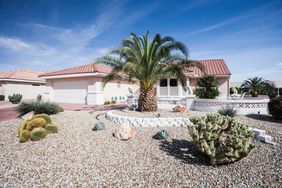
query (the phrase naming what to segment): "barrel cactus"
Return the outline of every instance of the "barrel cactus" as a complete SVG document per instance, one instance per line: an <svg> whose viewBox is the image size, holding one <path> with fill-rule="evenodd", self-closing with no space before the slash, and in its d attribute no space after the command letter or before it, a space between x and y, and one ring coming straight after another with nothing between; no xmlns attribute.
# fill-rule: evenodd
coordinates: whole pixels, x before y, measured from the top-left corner
<svg viewBox="0 0 282 188"><path fill-rule="evenodd" d="M194 117L190 119L193 125L188 126L189 132L198 149L210 157L210 162L212 165L216 165L232 163L240 160L248 155L254 147L251 141L254 135L252 131L249 130L248 126L235 121L234 119L229 117L214 114L210 114L202 117Z"/></svg>
<svg viewBox="0 0 282 188"><path fill-rule="evenodd" d="M37 114L33 116L32 119L38 118L42 118L45 119L47 125L48 124L52 124L52 122L50 116L46 114Z"/></svg>
<svg viewBox="0 0 282 188"><path fill-rule="evenodd" d="M24 142L29 140L29 137L32 141L36 141L46 137L47 133L56 133L58 132L58 128L57 126L52 124L48 124L50 121L51 123L51 118L46 114L37 114L39 115L34 115L29 121L28 119L23 122L18 128L18 134L20 142Z"/></svg>
<svg viewBox="0 0 282 188"><path fill-rule="evenodd" d="M38 128L34 128L31 132L30 135L30 139L33 141L37 141L46 137L47 133L47 132L44 128L40 127L36 127Z"/></svg>
<svg viewBox="0 0 282 188"><path fill-rule="evenodd" d="M58 126L51 124L47 124L47 125L43 127L46 129L47 133L57 133L58 131Z"/></svg>
<svg viewBox="0 0 282 188"><path fill-rule="evenodd" d="M94 131L103 130L105 129L105 127L104 123L100 122L99 122L97 123L96 123L92 130Z"/></svg>
<svg viewBox="0 0 282 188"><path fill-rule="evenodd" d="M160 140L165 139L166 140L169 136L169 135L168 131L164 130L162 130L158 132L152 137L155 139Z"/></svg>
<svg viewBox="0 0 282 188"><path fill-rule="evenodd" d="M27 130L22 130L21 132L20 130L19 139L20 142L25 142L29 140L30 136L30 132Z"/></svg>

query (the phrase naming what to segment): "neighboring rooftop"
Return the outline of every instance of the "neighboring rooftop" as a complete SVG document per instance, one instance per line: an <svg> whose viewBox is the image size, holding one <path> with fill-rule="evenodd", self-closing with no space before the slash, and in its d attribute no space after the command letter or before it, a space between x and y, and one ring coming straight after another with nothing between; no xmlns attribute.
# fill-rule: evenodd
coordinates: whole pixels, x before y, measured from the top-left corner
<svg viewBox="0 0 282 188"><path fill-rule="evenodd" d="M0 80L15 81L21 81L36 82L45 83L45 79L38 77L41 74L47 73L43 71L30 70L26 70L22 69L21 70L7 71L0 72Z"/></svg>
<svg viewBox="0 0 282 188"><path fill-rule="evenodd" d="M70 68L52 72L50 72L40 75L40 77L56 76L65 75L77 74L96 73L102 73L107 74L111 72L112 68L108 66L99 64L94 64L96 65L90 64L86 64L88 65L77 66L79 67ZM201 60L197 62L199 62L203 65L207 74L217 76L230 76L231 74L228 68L223 59L211 59L209 60ZM192 67L187 70L187 75L193 77L200 77L204 75L203 71L196 67Z"/></svg>

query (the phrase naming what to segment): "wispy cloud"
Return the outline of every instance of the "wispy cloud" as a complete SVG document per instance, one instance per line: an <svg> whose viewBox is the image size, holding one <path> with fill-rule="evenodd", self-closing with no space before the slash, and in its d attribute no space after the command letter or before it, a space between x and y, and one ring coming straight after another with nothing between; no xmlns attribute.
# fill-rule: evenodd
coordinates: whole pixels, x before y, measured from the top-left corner
<svg viewBox="0 0 282 188"><path fill-rule="evenodd" d="M13 51L24 50L31 49L32 47L30 45L23 41L19 39L6 37L0 37L0 47L2 47Z"/></svg>

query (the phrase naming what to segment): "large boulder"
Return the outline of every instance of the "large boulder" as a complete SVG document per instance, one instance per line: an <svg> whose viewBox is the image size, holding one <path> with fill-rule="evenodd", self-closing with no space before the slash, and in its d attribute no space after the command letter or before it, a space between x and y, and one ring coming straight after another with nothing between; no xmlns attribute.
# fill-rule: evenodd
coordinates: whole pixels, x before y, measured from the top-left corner
<svg viewBox="0 0 282 188"><path fill-rule="evenodd" d="M186 106L182 105L178 105L173 108L173 112L180 112L185 113L189 111Z"/></svg>
<svg viewBox="0 0 282 188"><path fill-rule="evenodd" d="M124 124L122 125L116 130L115 131L113 134L114 137L121 140L128 140L132 138L136 135L136 130L133 126L132 128L129 124Z"/></svg>

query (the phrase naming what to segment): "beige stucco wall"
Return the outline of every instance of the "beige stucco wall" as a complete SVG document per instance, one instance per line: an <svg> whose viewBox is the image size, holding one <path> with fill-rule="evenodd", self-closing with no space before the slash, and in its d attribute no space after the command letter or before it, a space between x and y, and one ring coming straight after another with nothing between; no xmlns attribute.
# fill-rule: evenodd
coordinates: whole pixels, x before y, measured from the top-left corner
<svg viewBox="0 0 282 188"><path fill-rule="evenodd" d="M53 94L54 83L61 81L66 81L70 82L74 81L83 80L87 82L87 93L92 92L102 92L104 95L104 100L109 100L113 97L119 97L121 96L126 98L126 97L129 93L128 88L130 87L135 92L139 91L138 90L138 86L135 84L131 84L126 81L113 81L109 83L104 87L103 86L102 81L102 77L90 76L92 77L81 77L69 78L65 78L47 79L46 83L45 92L50 92L52 96Z"/></svg>
<svg viewBox="0 0 282 188"><path fill-rule="evenodd" d="M5 95L5 100L8 100L8 96L11 95L16 94L18 93L23 95L23 98L21 99L36 99L37 95L43 93L45 89L45 86L43 85L37 86L33 86L32 83L15 82L5 81L7 82L0 84L2 85L0 91L0 92Z"/></svg>

